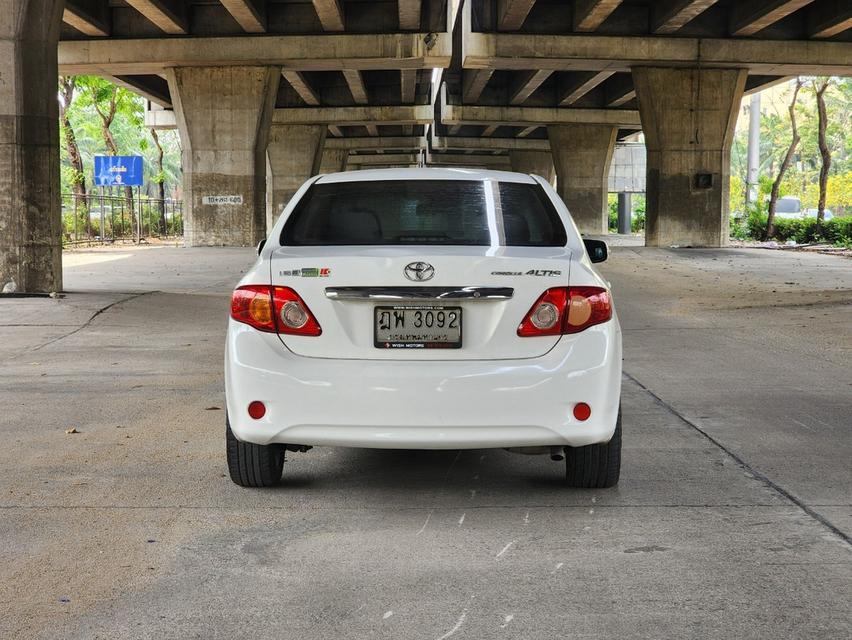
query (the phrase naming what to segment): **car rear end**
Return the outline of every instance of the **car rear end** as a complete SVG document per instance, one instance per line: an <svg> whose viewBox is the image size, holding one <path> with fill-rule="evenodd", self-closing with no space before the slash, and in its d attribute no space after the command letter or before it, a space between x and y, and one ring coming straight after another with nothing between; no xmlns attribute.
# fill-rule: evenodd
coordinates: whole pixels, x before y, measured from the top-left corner
<svg viewBox="0 0 852 640"><path fill-rule="evenodd" d="M422 169L359 172L321 176L305 185L282 213L255 265L235 290L226 349L226 392L231 429L238 440L257 444L318 445L388 448L578 447L611 440L620 408L621 337L608 286L595 271L567 210L548 184L539 178L500 172Z"/></svg>

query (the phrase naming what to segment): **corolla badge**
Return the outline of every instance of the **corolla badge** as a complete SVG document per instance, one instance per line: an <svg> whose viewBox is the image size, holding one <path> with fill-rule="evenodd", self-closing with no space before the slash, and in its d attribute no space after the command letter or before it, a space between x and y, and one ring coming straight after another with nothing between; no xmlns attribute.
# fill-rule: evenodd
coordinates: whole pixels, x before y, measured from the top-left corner
<svg viewBox="0 0 852 640"><path fill-rule="evenodd" d="M412 281L419 282L427 281L433 278L435 270L431 264L425 262L419 261L410 263L404 267L404 274L406 278Z"/></svg>

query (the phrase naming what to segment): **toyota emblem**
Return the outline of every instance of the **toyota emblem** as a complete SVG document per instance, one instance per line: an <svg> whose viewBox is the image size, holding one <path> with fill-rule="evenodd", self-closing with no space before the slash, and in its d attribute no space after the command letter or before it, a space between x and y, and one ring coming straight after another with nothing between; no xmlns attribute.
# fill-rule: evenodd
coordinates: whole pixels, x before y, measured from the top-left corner
<svg viewBox="0 0 852 640"><path fill-rule="evenodd" d="M407 279L417 282L429 281L434 275L434 268L431 264L424 262L411 262L404 269L404 274Z"/></svg>

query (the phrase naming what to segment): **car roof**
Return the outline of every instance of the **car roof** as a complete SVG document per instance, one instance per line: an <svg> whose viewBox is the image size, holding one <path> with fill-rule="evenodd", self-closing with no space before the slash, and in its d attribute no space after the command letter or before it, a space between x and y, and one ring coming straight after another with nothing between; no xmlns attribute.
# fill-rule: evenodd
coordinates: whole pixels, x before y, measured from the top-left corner
<svg viewBox="0 0 852 640"><path fill-rule="evenodd" d="M533 184L535 181L530 175L514 172L461 168L404 168L361 170L327 174L320 177L315 183L323 184L343 182L402 180L490 180Z"/></svg>

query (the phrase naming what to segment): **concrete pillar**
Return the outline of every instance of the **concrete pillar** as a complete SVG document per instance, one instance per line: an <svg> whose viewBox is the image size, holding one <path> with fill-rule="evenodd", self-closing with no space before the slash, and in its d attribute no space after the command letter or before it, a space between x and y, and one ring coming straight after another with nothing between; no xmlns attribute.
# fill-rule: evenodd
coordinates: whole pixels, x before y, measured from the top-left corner
<svg viewBox="0 0 852 640"><path fill-rule="evenodd" d="M328 173L342 172L346 170L349 153L349 149L324 149L319 173L323 174Z"/></svg>
<svg viewBox="0 0 852 640"><path fill-rule="evenodd" d="M60 0L0 0L0 134L0 290L36 293L62 290L60 185L59 178L59 141L57 87L57 49L64 2Z"/></svg>
<svg viewBox="0 0 852 640"><path fill-rule="evenodd" d="M270 129L267 151L269 173L267 183L268 202L266 223L268 230L274 224L286 205L299 188L308 178L319 173L327 129L327 125L293 125L273 124Z"/></svg>
<svg viewBox="0 0 852 640"><path fill-rule="evenodd" d="M552 154L547 151L519 150L510 150L509 157L512 171L522 173L539 175L552 184L555 182L555 171Z"/></svg>
<svg viewBox="0 0 852 640"><path fill-rule="evenodd" d="M584 124L548 125L548 134L557 177L557 190L582 233L595 234L606 234L608 230L608 207L607 200L608 176L618 129L610 125Z"/></svg>
<svg viewBox="0 0 852 640"><path fill-rule="evenodd" d="M727 244L729 233L729 204L730 154L737 116L748 72L735 69L694 69L638 67L632 70L647 150L646 246L690 246L719 247Z"/></svg>
<svg viewBox="0 0 852 640"><path fill-rule="evenodd" d="M630 234L632 230L631 218L632 216L632 194L628 192L618 192L618 207L617 211L618 217L618 234Z"/></svg>
<svg viewBox="0 0 852 640"><path fill-rule="evenodd" d="M235 67L181 67L168 70L168 79L183 150L185 205L185 241L188 246L220 245L237 246L254 245L266 235L266 149L281 69L274 67Z"/></svg>

